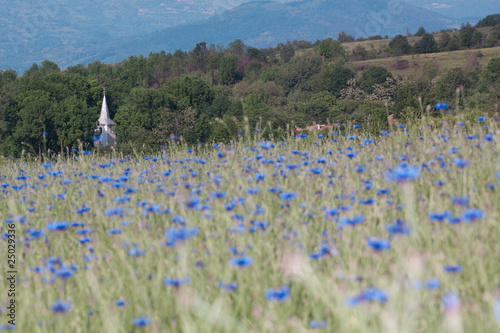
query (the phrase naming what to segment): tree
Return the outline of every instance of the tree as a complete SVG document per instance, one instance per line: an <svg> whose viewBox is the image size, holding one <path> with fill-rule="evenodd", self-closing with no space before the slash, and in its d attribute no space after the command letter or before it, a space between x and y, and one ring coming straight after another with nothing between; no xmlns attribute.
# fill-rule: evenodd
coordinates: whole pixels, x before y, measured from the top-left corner
<svg viewBox="0 0 500 333"><path fill-rule="evenodd" d="M243 104L243 108L244 116L248 118L250 127L252 129L256 127L259 123L261 119L262 121L261 123L264 127L269 120L270 112L271 108L262 102L262 100L258 96L254 94L250 94L245 100Z"/></svg>
<svg viewBox="0 0 500 333"><path fill-rule="evenodd" d="M448 32L444 32L441 37L438 45L440 50L446 50L447 47L451 40L451 37L449 33Z"/></svg>
<svg viewBox="0 0 500 333"><path fill-rule="evenodd" d="M342 89L346 88L349 80L355 77L353 73L350 69L342 66L334 66L330 65L321 72L316 84L317 84L315 91L327 91L333 94L337 98L339 98L341 93Z"/></svg>
<svg viewBox="0 0 500 333"><path fill-rule="evenodd" d="M470 24L470 23L465 24L467 25L462 25L461 30L460 28L459 36L460 44L462 47L469 48L471 47L473 36L475 29Z"/></svg>
<svg viewBox="0 0 500 333"><path fill-rule="evenodd" d="M287 44L281 44L278 46L281 59L282 59L283 63L287 63L293 58L295 54L295 50L293 45L289 42L285 43Z"/></svg>
<svg viewBox="0 0 500 333"><path fill-rule="evenodd" d="M304 102L300 105L299 112L303 113L306 117L308 123L326 123L327 118L329 118L334 110L333 109L337 102L336 98L329 92L324 91L315 94L311 96L308 100Z"/></svg>
<svg viewBox="0 0 500 333"><path fill-rule="evenodd" d="M305 87L311 77L319 72L321 68L321 58L315 55L307 55L293 58L290 62L281 66L275 75L275 82L284 88L285 92L288 93L295 88L302 89Z"/></svg>
<svg viewBox="0 0 500 333"><path fill-rule="evenodd" d="M421 40L416 43L415 43L414 47L415 53L419 54L428 53L433 53L438 52L438 48L437 43L432 34L427 34L427 33L423 35Z"/></svg>
<svg viewBox="0 0 500 333"><path fill-rule="evenodd" d="M425 29L422 27L420 27L417 31L414 36L422 36L427 33Z"/></svg>
<svg viewBox="0 0 500 333"><path fill-rule="evenodd" d="M419 103L415 95L414 87L409 83L404 85L398 90L394 99L394 105L392 109L394 115L396 119L402 120L404 117L404 111L407 107L411 107L419 110Z"/></svg>
<svg viewBox="0 0 500 333"><path fill-rule="evenodd" d="M411 47L406 37L401 35L398 35L393 38L389 44L390 51L393 55L398 56L409 54L411 53Z"/></svg>
<svg viewBox="0 0 500 333"><path fill-rule="evenodd" d="M500 57L496 57L491 59L490 60L485 68L485 72L492 76L491 77L494 83L495 82L500 82Z"/></svg>
<svg viewBox="0 0 500 333"><path fill-rule="evenodd" d="M492 14L494 15L489 15L484 18L477 23L476 26L477 27L492 27L500 24L500 14Z"/></svg>
<svg viewBox="0 0 500 333"><path fill-rule="evenodd" d="M237 56L233 54L231 54L223 57L219 60L218 65L219 72L221 79L221 83L227 85L235 83L237 80L241 79L241 73L239 72L238 65L239 60Z"/></svg>
<svg viewBox="0 0 500 333"><path fill-rule="evenodd" d="M346 33L345 31L340 31L338 35L338 41L342 43L346 43L351 42L355 40L355 37Z"/></svg>
<svg viewBox="0 0 500 333"><path fill-rule="evenodd" d="M333 59L341 60L345 60L346 53L340 41L335 41L330 38L323 40L318 44L318 50L320 55L329 60L335 60Z"/></svg>
<svg viewBox="0 0 500 333"><path fill-rule="evenodd" d="M388 78L392 78L392 73L383 67L377 66L370 66L369 68L362 72L361 79L360 77L359 84L360 88L367 93L370 94L375 90L374 84L384 84Z"/></svg>

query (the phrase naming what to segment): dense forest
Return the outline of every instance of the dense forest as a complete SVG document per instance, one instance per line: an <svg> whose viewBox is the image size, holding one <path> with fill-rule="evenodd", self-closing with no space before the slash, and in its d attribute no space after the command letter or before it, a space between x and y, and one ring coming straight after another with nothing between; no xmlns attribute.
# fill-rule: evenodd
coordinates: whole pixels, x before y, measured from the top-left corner
<svg viewBox="0 0 500 333"><path fill-rule="evenodd" d="M419 116L425 111L439 118L443 113L433 108L426 111L426 106L441 102L448 102L450 115L465 109L496 113L500 102L500 57L492 57L484 66L480 64L481 50L500 46L500 14L488 16L474 26L468 24L455 31L441 31L439 35L428 33L422 28L414 34L398 35L379 48L370 47L370 42L388 38L375 35L363 41L341 32L336 41L330 38L312 43L305 41L286 42L274 48L260 49L247 46L237 39L226 48L201 42L189 51L151 53L149 57L133 56L117 64L104 64L96 61L87 66L79 65L62 70L55 63L46 60L39 65L35 64L20 76L12 70L0 71L0 153L6 156L18 156L23 152L37 155L42 151L65 152L77 148L80 142L87 149L91 147L105 87L111 118L116 122L117 148L125 150L132 144L157 149L175 137L182 138L190 145L208 142L227 142L239 134L247 120L251 129L257 129L265 136L280 137L288 126L304 126L316 123L365 124L378 131L388 127L387 114L393 114L400 123ZM431 62L420 68L417 75L392 74L409 66L402 56L456 51L471 50L461 66L442 69ZM363 64L365 60L391 58L391 68ZM348 47L350 43L357 43L355 47Z"/></svg>

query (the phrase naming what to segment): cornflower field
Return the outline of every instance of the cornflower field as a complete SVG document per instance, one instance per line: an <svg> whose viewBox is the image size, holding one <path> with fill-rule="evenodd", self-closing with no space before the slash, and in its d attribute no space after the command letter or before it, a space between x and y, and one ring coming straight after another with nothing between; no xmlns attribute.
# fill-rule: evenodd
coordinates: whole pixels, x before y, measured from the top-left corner
<svg viewBox="0 0 500 333"><path fill-rule="evenodd" d="M313 132L280 142L263 141L259 133L244 133L235 144L190 148L182 144L171 144L158 154L104 157L79 150L72 159L55 158L31 162L17 162L4 159L0 166L2 233L2 330L14 329L8 322L10 299L15 298L15 330L19 332L452 332L500 332L500 171L499 128L497 120L482 117L462 123L423 124L408 130L404 126L370 137L362 126L323 136ZM7 296L8 285L15 287L15 297ZM15 279L9 281L7 271L15 271ZM7 247L16 261L7 258Z"/></svg>

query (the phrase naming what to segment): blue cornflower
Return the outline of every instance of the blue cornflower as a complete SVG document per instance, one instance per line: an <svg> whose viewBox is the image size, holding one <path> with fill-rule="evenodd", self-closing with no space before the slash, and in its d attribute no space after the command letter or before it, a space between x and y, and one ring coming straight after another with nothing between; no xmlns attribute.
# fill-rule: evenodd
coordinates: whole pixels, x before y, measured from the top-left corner
<svg viewBox="0 0 500 333"><path fill-rule="evenodd" d="M132 248L129 249L128 254L133 257L136 257L145 255L145 251L139 249L136 243Z"/></svg>
<svg viewBox="0 0 500 333"><path fill-rule="evenodd" d="M487 118L484 116L482 116L478 118L477 119L478 122L482 122L486 120Z"/></svg>
<svg viewBox="0 0 500 333"><path fill-rule="evenodd" d="M51 231L64 230L68 228L68 223L65 221L60 221L58 222L50 222L46 224L46 228Z"/></svg>
<svg viewBox="0 0 500 333"><path fill-rule="evenodd" d="M323 328L327 325L327 321L326 320L318 321L312 320L310 323L310 328L314 329L318 329Z"/></svg>
<svg viewBox="0 0 500 333"><path fill-rule="evenodd" d="M247 267L251 266L253 262L252 258L247 256L248 257L234 257L230 259L230 264L234 266L241 267Z"/></svg>
<svg viewBox="0 0 500 333"><path fill-rule="evenodd" d="M446 103L436 103L435 106L436 109L438 110L445 109L446 109L450 106Z"/></svg>
<svg viewBox="0 0 500 333"><path fill-rule="evenodd" d="M457 167L462 168L466 167L469 163L469 162L470 161L466 160L460 158L456 158L453 160L452 161Z"/></svg>
<svg viewBox="0 0 500 333"><path fill-rule="evenodd" d="M418 166L411 166L406 163L402 163L397 167L390 170L386 173L386 178L391 181L401 182L405 182L409 180L416 180L420 175L420 170Z"/></svg>
<svg viewBox="0 0 500 333"><path fill-rule="evenodd" d="M288 201L293 199L296 198L297 194L297 192L285 192L280 194L280 198L283 200Z"/></svg>
<svg viewBox="0 0 500 333"><path fill-rule="evenodd" d="M461 265L453 266L449 266L445 265L444 267L443 265L443 270L448 273L457 273L462 271L462 267Z"/></svg>
<svg viewBox="0 0 500 333"><path fill-rule="evenodd" d="M450 218L452 215L450 211L446 211L442 213L428 213L428 217L430 220L434 220L440 222L444 221L446 219Z"/></svg>
<svg viewBox="0 0 500 333"><path fill-rule="evenodd" d="M176 228L168 228L165 233L165 236L167 240L166 245L171 246L175 245L177 241L183 241L194 237L199 234L198 233L198 228L194 227L190 228L186 227Z"/></svg>
<svg viewBox="0 0 500 333"><path fill-rule="evenodd" d="M351 218L345 217L341 217L339 221L339 227L341 228L346 225L354 226L357 224L363 223L364 221L364 217L363 215L359 215Z"/></svg>
<svg viewBox="0 0 500 333"><path fill-rule="evenodd" d="M387 225L386 229L389 233L396 234L410 234L410 228L407 227L405 222L401 220L397 220L395 224L389 225Z"/></svg>
<svg viewBox="0 0 500 333"><path fill-rule="evenodd" d="M171 218L171 222L182 225L186 224L185 223L185 219L182 217L177 215L173 215Z"/></svg>
<svg viewBox="0 0 500 333"><path fill-rule="evenodd" d="M461 206L467 206L469 202L469 201L468 197L451 197L450 200L451 200L453 204Z"/></svg>
<svg viewBox="0 0 500 333"><path fill-rule="evenodd" d="M39 238L43 236L44 235L44 231L42 230L34 229L30 229L27 231L30 236L34 238Z"/></svg>
<svg viewBox="0 0 500 333"><path fill-rule="evenodd" d="M52 311L55 313L64 313L70 308L72 303L69 301L68 301L64 303L60 300L57 300L52 306Z"/></svg>
<svg viewBox="0 0 500 333"><path fill-rule="evenodd" d="M150 323L151 319L143 316L139 317L141 318L133 318L133 323L135 326L142 327L148 325Z"/></svg>
<svg viewBox="0 0 500 333"><path fill-rule="evenodd" d="M498 322L500 322L500 297L496 302L494 306L494 314Z"/></svg>
<svg viewBox="0 0 500 333"><path fill-rule="evenodd" d="M268 289L265 293L265 296L268 301L276 300L277 301L283 301L290 297L290 290L288 286L284 286L281 288L276 290L272 289Z"/></svg>
<svg viewBox="0 0 500 333"><path fill-rule="evenodd" d="M126 302L122 300L117 300L116 302L116 306L120 307L126 305Z"/></svg>
<svg viewBox="0 0 500 333"><path fill-rule="evenodd" d="M69 278L73 276L73 272L71 270L64 268L63 269L57 270L55 271L55 275L60 278L65 279Z"/></svg>
<svg viewBox="0 0 500 333"><path fill-rule="evenodd" d="M469 222L478 220L484 218L484 213L481 209L471 208L472 209L468 209L463 212L463 218L465 222Z"/></svg>
<svg viewBox="0 0 500 333"><path fill-rule="evenodd" d="M319 167L314 167L316 168L312 168L309 170L315 174L321 174L323 170L323 168Z"/></svg>
<svg viewBox="0 0 500 333"><path fill-rule="evenodd" d="M430 278L426 283L426 287L431 290L439 288L441 284L439 280L436 278Z"/></svg>
<svg viewBox="0 0 500 333"><path fill-rule="evenodd" d="M229 283L225 284L220 281L218 283L219 288L223 289L224 290L229 290L233 291L233 290L237 289L238 284L236 283Z"/></svg>
<svg viewBox="0 0 500 333"><path fill-rule="evenodd" d="M370 288L363 291L359 294L357 296L351 297L346 300L346 304L349 306L355 306L359 304L364 301L376 301L382 303L386 302L388 298L386 293L383 291L376 288Z"/></svg>
<svg viewBox="0 0 500 333"><path fill-rule="evenodd" d="M390 249L390 241L384 239L372 237L368 237L367 240L367 245L371 247L373 249L377 251L386 250Z"/></svg>
<svg viewBox="0 0 500 333"><path fill-rule="evenodd" d="M460 299L459 295L454 292L446 292L442 297L442 301L445 308L445 311L449 311L457 309L460 305Z"/></svg>
<svg viewBox="0 0 500 333"><path fill-rule="evenodd" d="M164 280L164 284L167 286L172 286L176 288L177 288L181 285L190 283L190 278L177 279L165 278Z"/></svg>
<svg viewBox="0 0 500 333"><path fill-rule="evenodd" d="M122 229L118 228L114 228L110 229L107 231L109 235L119 234L122 233Z"/></svg>

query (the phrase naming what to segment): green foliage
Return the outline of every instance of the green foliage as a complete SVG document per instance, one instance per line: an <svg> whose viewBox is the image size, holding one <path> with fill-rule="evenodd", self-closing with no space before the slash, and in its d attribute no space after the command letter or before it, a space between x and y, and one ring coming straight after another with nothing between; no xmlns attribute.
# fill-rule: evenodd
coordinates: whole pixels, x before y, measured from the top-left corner
<svg viewBox="0 0 500 333"><path fill-rule="evenodd" d="M414 36L418 36L418 37L422 36L427 33L426 30L422 27L420 27L414 35Z"/></svg>
<svg viewBox="0 0 500 333"><path fill-rule="evenodd" d="M239 59L235 54L230 54L223 57L219 60L218 65L219 72L221 79L221 83L226 85L235 83L237 80L241 79L241 74L239 71L238 65Z"/></svg>
<svg viewBox="0 0 500 333"><path fill-rule="evenodd" d="M284 88L285 92L288 93L295 88L302 89L304 88L309 79L320 71L322 62L320 57L313 55L309 56L302 56L293 58L291 61L281 66L279 70L276 74L275 82Z"/></svg>
<svg viewBox="0 0 500 333"><path fill-rule="evenodd" d="M260 125L265 126L270 119L271 107L270 107L263 103L260 97L254 94L250 94L245 100L243 104L243 112L244 116L248 118L249 125L252 130Z"/></svg>
<svg viewBox="0 0 500 333"><path fill-rule="evenodd" d="M386 68L378 66L371 66L362 72L361 77L359 81L359 85L362 90L369 94L373 93L374 89L375 89L374 85L377 84L383 85L388 77L392 79L392 73L387 70Z"/></svg>
<svg viewBox="0 0 500 333"><path fill-rule="evenodd" d="M398 35L393 38L389 44L390 51L393 55L398 56L409 54L411 53L412 49L406 37L401 35Z"/></svg>
<svg viewBox="0 0 500 333"><path fill-rule="evenodd" d="M415 90L412 84L409 83L402 86L397 92L394 101L395 103L392 109L395 118L401 120L405 118L404 110L405 110L409 107L416 109L420 109L419 103L415 95Z"/></svg>
<svg viewBox="0 0 500 333"><path fill-rule="evenodd" d="M422 39L415 43L414 48L415 53L419 54L428 53L433 53L438 52L438 47L437 43L432 34L427 34L427 33L422 36Z"/></svg>
<svg viewBox="0 0 500 333"><path fill-rule="evenodd" d="M347 87L347 83L350 79L355 78L353 72L349 69L345 67L341 66L335 66L329 65L323 69L318 77L315 81L313 85L315 88L314 90L318 92L323 91L327 91L333 94L336 98L340 98L340 91Z"/></svg>
<svg viewBox="0 0 500 333"><path fill-rule="evenodd" d="M345 60L346 55L345 50L342 45L340 41L335 41L330 38L323 40L317 46L319 54L325 58L329 60Z"/></svg>
<svg viewBox="0 0 500 333"><path fill-rule="evenodd" d="M492 14L494 15L489 15L484 18L477 23L476 26L477 27L492 27L500 24L500 14Z"/></svg>
<svg viewBox="0 0 500 333"><path fill-rule="evenodd" d="M307 100L300 105L299 110L305 117L308 123L317 123L326 124L328 118L331 117L334 111L334 108L337 103L336 98L330 92L324 91L313 95Z"/></svg>

